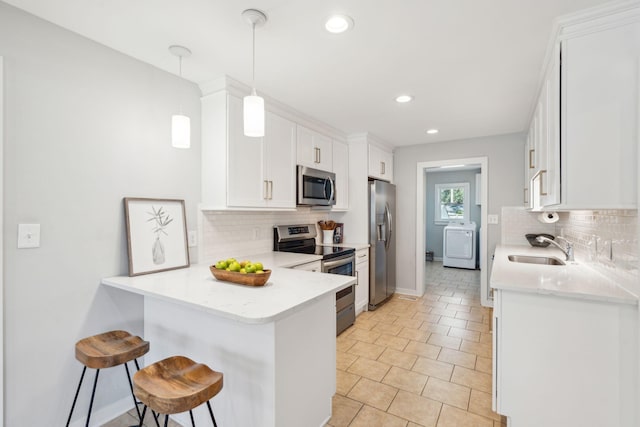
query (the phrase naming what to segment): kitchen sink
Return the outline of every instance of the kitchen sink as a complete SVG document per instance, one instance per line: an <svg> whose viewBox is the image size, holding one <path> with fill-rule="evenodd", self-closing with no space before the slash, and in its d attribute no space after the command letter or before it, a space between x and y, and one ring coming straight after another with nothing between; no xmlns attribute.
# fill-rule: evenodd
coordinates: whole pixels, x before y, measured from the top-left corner
<svg viewBox="0 0 640 427"><path fill-rule="evenodd" d="M519 255L509 255L508 257L509 261L513 262L533 264L548 265L566 265L566 263L558 258L550 257L533 256Z"/></svg>

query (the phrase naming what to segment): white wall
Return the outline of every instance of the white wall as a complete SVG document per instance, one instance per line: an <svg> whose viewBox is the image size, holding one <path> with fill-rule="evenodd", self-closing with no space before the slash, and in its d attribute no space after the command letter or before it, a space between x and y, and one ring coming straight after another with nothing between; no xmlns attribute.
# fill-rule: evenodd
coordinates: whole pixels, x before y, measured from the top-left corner
<svg viewBox="0 0 640 427"><path fill-rule="evenodd" d="M397 234L397 253L397 288L413 290L418 294L421 286L416 287L416 258L415 254L416 240L416 173L417 163L472 157L487 157L489 173L488 180L488 199L487 214L499 214L502 206L512 206L522 203L524 139L524 134L502 135L397 148L394 152L394 180L398 188L396 212ZM489 261L496 244L500 243L500 226L491 225L488 230Z"/></svg>
<svg viewBox="0 0 640 427"><path fill-rule="evenodd" d="M142 334L142 299L126 298L117 291L104 289L99 283L101 277L128 273L122 197L131 196L186 199L188 229L196 229L196 208L200 194L200 93L197 86L34 17L0 2L0 56L4 56L5 99L4 208L5 409L4 426L64 425L80 374L81 364L74 359L74 343L82 337L119 327ZM97 411L121 400L132 406L123 367L101 372L95 406ZM192 149L186 150L173 149L170 144L170 118L180 102L192 121ZM41 247L36 249L16 249L17 223L41 223ZM86 416L90 386L86 384L74 418ZM168 55L166 46L157 47ZM95 416L91 424L102 422Z"/></svg>

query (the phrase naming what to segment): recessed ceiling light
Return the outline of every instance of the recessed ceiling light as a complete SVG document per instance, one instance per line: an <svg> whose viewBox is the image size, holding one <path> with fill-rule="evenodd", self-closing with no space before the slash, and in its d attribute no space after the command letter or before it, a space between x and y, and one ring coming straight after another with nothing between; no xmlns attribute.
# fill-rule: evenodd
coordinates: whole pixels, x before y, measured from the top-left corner
<svg viewBox="0 0 640 427"><path fill-rule="evenodd" d="M326 20L325 25L325 29L329 32L333 34L339 34L345 32L350 29L354 27L354 22L352 18L348 16L344 15L332 15Z"/></svg>
<svg viewBox="0 0 640 427"><path fill-rule="evenodd" d="M395 100L399 103L405 103L409 102L413 100L413 96L409 95L399 95L401 96L397 96Z"/></svg>
<svg viewBox="0 0 640 427"><path fill-rule="evenodd" d="M437 129L429 129L428 131L427 129L427 134L436 134L440 131Z"/></svg>

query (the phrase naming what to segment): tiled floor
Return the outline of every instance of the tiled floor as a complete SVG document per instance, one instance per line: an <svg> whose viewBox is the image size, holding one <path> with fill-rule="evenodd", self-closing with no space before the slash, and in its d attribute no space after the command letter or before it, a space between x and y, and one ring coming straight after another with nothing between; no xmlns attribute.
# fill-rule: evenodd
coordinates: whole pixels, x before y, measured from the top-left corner
<svg viewBox="0 0 640 427"><path fill-rule="evenodd" d="M425 267L426 293L421 299L397 295L375 311L362 313L354 325L337 338L337 391L333 403L333 414L328 427L467 427L506 427L505 419L491 411L491 359L492 353L489 310L480 306L480 271L444 268L441 262L427 262ZM136 424L135 410L104 425L108 427L124 427ZM146 426L155 425L148 416Z"/></svg>
<svg viewBox="0 0 640 427"><path fill-rule="evenodd" d="M135 409L131 409L130 411L107 423L102 426L105 427L126 427L137 426L139 419L136 413ZM157 426L152 417L150 413L146 413L144 427L155 427ZM181 427L181 425L177 423L172 420L169 420L168 425L170 427ZM160 426L164 426L164 416L161 417L159 422Z"/></svg>
<svg viewBox="0 0 640 427"><path fill-rule="evenodd" d="M337 338L337 391L333 403L333 416L328 425L334 427L419 427L457 427L472 426L501 427L506 425L505 419L491 411L491 359L492 353L489 309L480 306L480 271L444 268L440 262L427 262L424 278L428 284L426 294L420 299L397 295L375 311L362 313L353 326Z"/></svg>

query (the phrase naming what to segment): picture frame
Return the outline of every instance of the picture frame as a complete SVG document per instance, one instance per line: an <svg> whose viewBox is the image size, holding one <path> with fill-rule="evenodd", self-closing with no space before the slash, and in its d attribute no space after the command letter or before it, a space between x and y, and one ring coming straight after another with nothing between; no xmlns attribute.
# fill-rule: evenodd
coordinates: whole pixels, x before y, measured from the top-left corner
<svg viewBox="0 0 640 427"><path fill-rule="evenodd" d="M334 233L333 240L334 240L334 244L338 244L343 243L344 231L344 224L342 223L337 223L336 226Z"/></svg>
<svg viewBox="0 0 640 427"><path fill-rule="evenodd" d="M129 264L129 276L134 276L189 267L190 264L187 237L185 206L184 200L171 199L136 198L126 197L123 200L124 205Z"/></svg>

